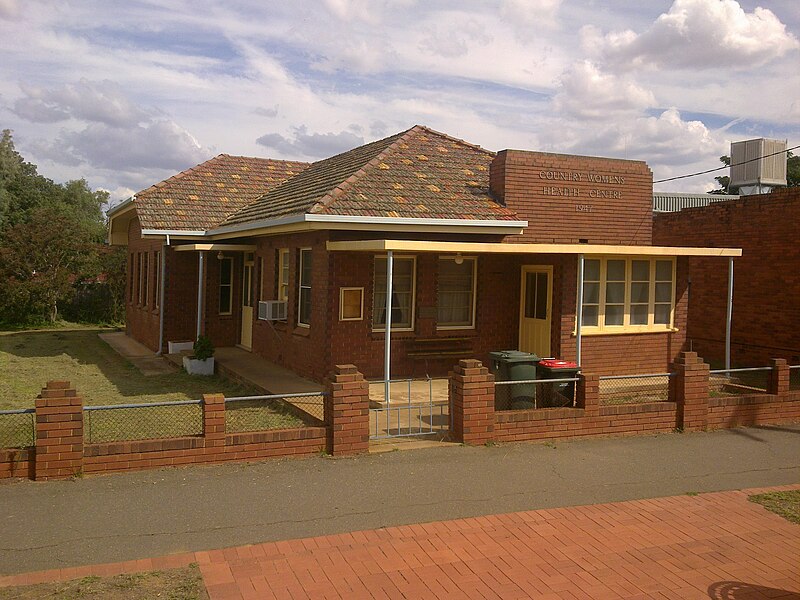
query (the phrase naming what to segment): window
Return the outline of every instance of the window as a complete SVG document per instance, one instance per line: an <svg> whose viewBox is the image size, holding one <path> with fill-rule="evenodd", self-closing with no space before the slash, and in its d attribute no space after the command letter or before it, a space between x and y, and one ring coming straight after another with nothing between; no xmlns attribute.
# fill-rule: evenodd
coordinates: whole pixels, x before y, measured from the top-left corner
<svg viewBox="0 0 800 600"><path fill-rule="evenodd" d="M162 269L161 260L161 252L157 251L154 255L155 276L154 295L154 306L157 310L160 305L161 276Z"/></svg>
<svg viewBox="0 0 800 600"><path fill-rule="evenodd" d="M276 299L282 301L288 301L289 275L289 248L278 249L277 289L277 295Z"/></svg>
<svg viewBox="0 0 800 600"><path fill-rule="evenodd" d="M674 259L632 258L600 258L585 260L584 271L582 326L589 331L616 332L657 330L665 330L671 326L674 301Z"/></svg>
<svg viewBox="0 0 800 600"><path fill-rule="evenodd" d="M351 287L346 288L344 287L340 289L340 321L346 321L363 320L363 297L364 287L357 288Z"/></svg>
<svg viewBox="0 0 800 600"><path fill-rule="evenodd" d="M438 263L437 314L437 327L442 329L474 327L476 270L476 258L440 257Z"/></svg>
<svg viewBox="0 0 800 600"><path fill-rule="evenodd" d="M263 301L264 299L263 285L264 279L264 261L262 257L258 257L257 262L257 268L256 275L258 280L256 284L257 296L257 301Z"/></svg>
<svg viewBox="0 0 800 600"><path fill-rule="evenodd" d="M220 269L219 276L219 314L224 315L232 314L233 273L233 257L222 257L219 262Z"/></svg>
<svg viewBox="0 0 800 600"><path fill-rule="evenodd" d="M253 254L249 253L245 255L242 277L242 307L253 307L253 292L254 288L253 283Z"/></svg>
<svg viewBox="0 0 800 600"><path fill-rule="evenodd" d="M139 273L138 304L144 306L147 302L147 253L139 253Z"/></svg>
<svg viewBox="0 0 800 600"><path fill-rule="evenodd" d="M134 253L130 253L128 263L128 301L132 304L134 300L135 296L135 280L136 282L135 274L136 256Z"/></svg>
<svg viewBox="0 0 800 600"><path fill-rule="evenodd" d="M415 283L415 266L416 262L414 257L394 257L393 262L392 295L391 305L392 309L392 329L404 330L413 330ZM386 319L386 310L387 257L376 257L374 265L373 318L373 330L385 329Z"/></svg>
<svg viewBox="0 0 800 600"><path fill-rule="evenodd" d="M300 249L299 272L298 317L298 325L307 327L310 326L312 303L311 292L312 270L312 249Z"/></svg>

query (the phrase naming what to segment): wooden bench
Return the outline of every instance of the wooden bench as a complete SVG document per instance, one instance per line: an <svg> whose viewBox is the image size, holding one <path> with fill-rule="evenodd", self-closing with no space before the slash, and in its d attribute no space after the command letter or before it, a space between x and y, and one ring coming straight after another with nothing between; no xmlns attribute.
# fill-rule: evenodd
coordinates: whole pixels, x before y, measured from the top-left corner
<svg viewBox="0 0 800 600"><path fill-rule="evenodd" d="M468 357L472 355L472 338L466 337L437 337L433 338L415 338L406 342L406 352L407 356L415 360L443 359L451 357Z"/></svg>

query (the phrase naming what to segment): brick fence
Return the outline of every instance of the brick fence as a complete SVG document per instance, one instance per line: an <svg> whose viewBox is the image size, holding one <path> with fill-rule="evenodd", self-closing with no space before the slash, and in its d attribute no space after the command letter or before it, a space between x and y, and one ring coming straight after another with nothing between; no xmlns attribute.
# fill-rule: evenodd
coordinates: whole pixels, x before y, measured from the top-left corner
<svg viewBox="0 0 800 600"><path fill-rule="evenodd" d="M50 381L35 401L35 447L0 449L0 478L25 477L37 480L61 479L83 474L121 472L169 466L255 460L266 458L309 455L325 452L335 455L357 454L368 450L368 383L354 365L339 365L326 381L324 423L320 425L239 433L226 433L225 397L220 394L207 394L202 399L203 424L202 435L155 439L86 444L83 431L84 413L82 399L68 381Z"/></svg>
<svg viewBox="0 0 800 600"><path fill-rule="evenodd" d="M693 352L683 352L673 366L669 387L669 401L618 405L601 405L599 377L592 373L579 374L575 392L575 407L495 411L493 375L477 360L461 360L450 376L450 387L454 439L470 444L582 437L600 435L630 435L665 432L729 428L746 425L775 424L800 421L800 391L789 391L789 369L785 360L774 358L766 392L749 394L711 397L708 366Z"/></svg>

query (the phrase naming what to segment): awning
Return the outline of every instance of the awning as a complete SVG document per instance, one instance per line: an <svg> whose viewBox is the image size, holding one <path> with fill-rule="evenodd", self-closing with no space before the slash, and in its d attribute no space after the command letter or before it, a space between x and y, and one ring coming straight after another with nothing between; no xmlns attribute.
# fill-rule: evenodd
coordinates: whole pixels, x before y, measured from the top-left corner
<svg viewBox="0 0 800 600"><path fill-rule="evenodd" d="M472 242L454 242L375 239L377 240L331 241L327 242L327 250L334 251L385 252L389 251L404 252L429 252L447 254L544 254L623 255L719 257L740 257L743 251L738 248L720 248L616 245L586 244L498 243Z"/></svg>
<svg viewBox="0 0 800 600"><path fill-rule="evenodd" d="M193 244L173 245L173 249L177 251L219 251L223 252L227 251L232 252L236 251L251 252L255 252L257 246L253 244L228 244L206 243L195 243Z"/></svg>

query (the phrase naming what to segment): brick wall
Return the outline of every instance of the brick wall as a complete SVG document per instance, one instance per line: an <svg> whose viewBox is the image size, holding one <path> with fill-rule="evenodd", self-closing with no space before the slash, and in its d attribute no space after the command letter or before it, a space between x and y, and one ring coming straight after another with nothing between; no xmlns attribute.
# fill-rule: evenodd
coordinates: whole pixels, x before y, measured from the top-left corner
<svg viewBox="0 0 800 600"><path fill-rule="evenodd" d="M156 253L162 250L162 240L146 240L141 237L141 230L138 219L134 217L129 224L128 233L128 267L125 296L126 314L126 333L155 352L158 350L159 330L159 312L155 305L155 283L157 270L155 260ZM140 304L138 291L140 255L144 255L149 263L148 272L147 297ZM133 290L131 290L131 268L133 276Z"/></svg>
<svg viewBox="0 0 800 600"><path fill-rule="evenodd" d="M29 448L0 449L0 478L25 477L40 480L69 478L77 475L129 471L172 466L255 460L273 457L312 455L326 451L335 455L350 455L368 451L369 442L368 401L368 386L361 373L352 365L338 366L326 381L324 425L238 433L226 433L225 398L219 394L205 395L203 401L203 434L195 436L88 444L84 442L82 399L67 381L50 381L36 400L36 445Z"/></svg>
<svg viewBox="0 0 800 600"><path fill-rule="evenodd" d="M743 256L734 260L734 307L732 325L732 361L739 366L761 366L775 356L786 358L796 364L800 363L800 304L787 299L800 298L800 245L796 244L797 224L800 220L800 188L787 188L769 194L753 196L713 204L707 207L686 209L679 212L657 214L654 219L653 242L657 245L669 245L742 248ZM728 266L725 260L692 258L690 262L691 292L689 307L688 335L693 349L706 358L719 364L724 358Z"/></svg>
<svg viewBox="0 0 800 600"><path fill-rule="evenodd" d="M465 443L475 444L583 437L602 435L634 435L671 432L677 428L685 431L734 427L744 425L790 423L800 421L800 391L790 391L788 384L789 372L785 361L775 361L770 386L765 394L709 398L709 368L694 352L682 352L675 363L670 386L670 401L623 405L600 405L598 374L580 374L576 389L576 407L496 411L494 405L493 378L477 360L461 361L452 374L450 389L454 438Z"/></svg>
<svg viewBox="0 0 800 600"><path fill-rule="evenodd" d="M650 245L652 228L652 174L645 162L512 150L504 150L497 154L490 168L490 185L492 193L508 207L517 212L519 218L528 221L529 226L521 236L507 236L507 242L578 243L582 240L597 244Z"/></svg>

